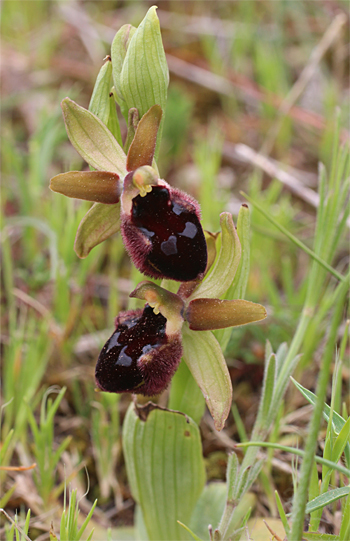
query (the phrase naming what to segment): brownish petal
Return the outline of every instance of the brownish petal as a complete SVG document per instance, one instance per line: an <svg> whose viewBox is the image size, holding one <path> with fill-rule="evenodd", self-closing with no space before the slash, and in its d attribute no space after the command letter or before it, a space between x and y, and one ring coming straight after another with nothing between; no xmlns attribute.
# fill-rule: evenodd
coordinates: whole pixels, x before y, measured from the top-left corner
<svg viewBox="0 0 350 541"><path fill-rule="evenodd" d="M151 166L153 159L156 146L157 135L162 115L162 108L158 105L153 105L143 116L138 124L134 138L130 146L127 156L127 171L133 171L142 166L147 165Z"/></svg>
<svg viewBox="0 0 350 541"><path fill-rule="evenodd" d="M185 314L185 318L188 322L191 330L199 331L219 329L230 327L239 326L258 321L266 318L266 309L261 305L243 300L227 300L200 298L190 302Z"/></svg>
<svg viewBox="0 0 350 541"><path fill-rule="evenodd" d="M76 171L69 172L60 174L52 178L50 182L50 189L55 192L60 193L68 197L106 204L115 204L119 202L122 188L122 184L119 178L118 174L112 172L98 171L86 171L84 172Z"/></svg>

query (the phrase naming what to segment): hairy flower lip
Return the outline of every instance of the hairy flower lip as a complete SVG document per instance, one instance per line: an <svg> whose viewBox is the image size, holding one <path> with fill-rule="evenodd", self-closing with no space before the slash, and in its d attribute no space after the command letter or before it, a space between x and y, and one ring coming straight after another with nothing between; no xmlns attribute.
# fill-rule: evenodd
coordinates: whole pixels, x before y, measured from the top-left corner
<svg viewBox="0 0 350 541"><path fill-rule="evenodd" d="M133 197L136 189L131 185L133 172L128 174L125 179L126 188L121 197L122 216L121 231L125 246L136 267L145 275L155 278L168 278L176 281L185 282L200 279L204 276L208 258L206 242L200 220L200 208L198 202L186 193L172 187L162 179L158 179L158 185L152 185L152 190L144 195L140 194Z"/></svg>
<svg viewBox="0 0 350 541"><path fill-rule="evenodd" d="M121 393L128 392L150 396L158 394L166 388L176 370L181 358L182 352L181 336L180 332L171 336L167 336L166 327L167 320L160 314L155 314L152 308L147 303L143 309L119 313L116 319L116 329L102 349L97 362L95 373L96 386L103 391Z"/></svg>

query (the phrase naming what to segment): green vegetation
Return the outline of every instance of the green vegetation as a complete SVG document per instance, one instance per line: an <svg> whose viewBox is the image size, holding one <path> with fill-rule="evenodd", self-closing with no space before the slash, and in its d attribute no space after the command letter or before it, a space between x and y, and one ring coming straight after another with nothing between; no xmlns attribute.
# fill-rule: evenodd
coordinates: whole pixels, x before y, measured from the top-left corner
<svg viewBox="0 0 350 541"><path fill-rule="evenodd" d="M0 465L0 537L10 541L42 539L179 540L237 540L274 533L276 539L345 540L350 537L350 478L349 357L347 299L349 287L348 250L350 169L347 84L348 76L346 4L301 1L221 1L213 7L204 1L159 2L158 16L170 72L170 85L166 99L166 66L157 41L160 66L158 95L151 96L155 84L148 70L142 71L144 87L135 92L137 74L116 63L126 28L112 44L112 63L102 61L110 52L114 35L126 22L138 27L152 3L104 0L85 3L4 0L1 7L3 90L1 104L2 211L1 216L2 293L1 302L2 391ZM128 109L136 104L142 116L155 102L167 107L158 134L156 154L160 176L200 201L204 229L221 234L210 246L218 254L208 278L198 288L204 297L247 300L267 306L268 318L255 325L199 332L183 328L184 357L168 389L147 406L147 400L139 396L137 414L130 396L95 392L94 369L99 352L112 331L118 312L142 307L145 302L128 296L145 277L132 266L123 246L116 217L112 235L99 245L86 227L81 228L74 252L74 242L79 223L108 223L117 205L96 205L85 220L91 203L64 197L49 191L49 179L63 172L89 170L68 140L59 104L67 95L63 108L92 122L88 113L74 105L75 101L101 119L121 145L126 140ZM88 164L99 167L102 154L93 150L107 131L94 123L87 143L95 161ZM139 32L125 58L136 64L147 28ZM123 172L123 157L113 139L107 159ZM233 389L232 407L227 389L226 362ZM115 89L104 103L99 98L104 88L108 95L114 79ZM225 211L232 213L238 231L231 228ZM175 283L167 279L162 286L176 293ZM231 410L223 431L216 431Z"/></svg>

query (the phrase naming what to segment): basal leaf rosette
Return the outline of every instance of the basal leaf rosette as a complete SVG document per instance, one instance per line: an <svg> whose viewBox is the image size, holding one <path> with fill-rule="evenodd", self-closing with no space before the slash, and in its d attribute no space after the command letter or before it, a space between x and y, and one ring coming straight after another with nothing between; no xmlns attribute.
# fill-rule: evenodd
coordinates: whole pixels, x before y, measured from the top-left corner
<svg viewBox="0 0 350 541"><path fill-rule="evenodd" d="M217 429L221 430L229 413L232 400L232 386L227 366L220 345L211 331L217 329L239 326L259 321L266 317L266 309L262 306L242 299L230 300L216 298L224 295L234 279L241 255L240 242L230 214L225 212L221 216L221 249L211 269L207 268L207 273L201 281L180 285L177 295L149 281L141 282L130 296L145 300L146 304L143 310L122 313L116 320L116 330L102 350L96 368L96 384L103 390L114 392L129 392L146 395L157 394L166 388L178 366L182 356L203 394Z"/></svg>

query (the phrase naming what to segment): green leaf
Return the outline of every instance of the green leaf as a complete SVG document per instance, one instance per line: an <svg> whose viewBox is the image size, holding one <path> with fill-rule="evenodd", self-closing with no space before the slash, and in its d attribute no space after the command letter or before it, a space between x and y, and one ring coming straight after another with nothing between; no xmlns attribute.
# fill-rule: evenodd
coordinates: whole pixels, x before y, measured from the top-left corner
<svg viewBox="0 0 350 541"><path fill-rule="evenodd" d="M222 482L212 482L205 487L198 500L195 508L193 512L191 520L189 524L190 528L198 537L209 541L209 536L208 525L211 525L214 531L218 527L226 501L226 483Z"/></svg>
<svg viewBox="0 0 350 541"><path fill-rule="evenodd" d="M235 276L241 256L241 245L230 213L225 212L220 215L220 222L222 233L222 239L221 248L217 260L208 276L199 286L189 298L189 300L200 298L218 298L225 294L227 290L230 286Z"/></svg>
<svg viewBox="0 0 350 541"><path fill-rule="evenodd" d="M237 232L241 247L241 256L234 280L223 298L230 300L235 299L244 299L247 284L249 276L250 264L250 211L247 205L243 204L240 208L237 219ZM232 332L233 331L229 328L217 332L215 334L224 352L226 351Z"/></svg>
<svg viewBox="0 0 350 541"><path fill-rule="evenodd" d="M158 105L154 105L145 113L139 122L133 139L128 151L127 158L127 171L133 171L142 166L147 165L151 166L152 165L156 144L158 131L162 116L162 108Z"/></svg>
<svg viewBox="0 0 350 541"><path fill-rule="evenodd" d="M275 389L276 379L276 359L274 354L272 354L269 359L265 366L263 386L261 395L259 408L258 415L258 420L256 425L260 427L264 430L270 426L271 413L274 412L270 410L276 407L273 400L274 393Z"/></svg>
<svg viewBox="0 0 350 541"><path fill-rule="evenodd" d="M237 271L233 281L225 296L226 299L242 299L244 298L249 276L250 264L250 211L247 205L243 204L240 208L237 219L237 232L241 246L241 257Z"/></svg>
<svg viewBox="0 0 350 541"><path fill-rule="evenodd" d="M183 357L187 365L203 394L210 412L213 418L215 427L218 431L222 429L229 414L232 400L232 386L230 377L225 360L218 342L210 331L196 332L190 331L186 323L183 326Z"/></svg>
<svg viewBox="0 0 350 541"><path fill-rule="evenodd" d="M86 162L94 168L103 171L110 171L116 173L123 179L126 174L126 157L124 152L112 134L99 118L94 115L68 98L65 98L61 103L67 134L73 146Z"/></svg>
<svg viewBox="0 0 350 541"><path fill-rule="evenodd" d="M182 361L179 366L172 380L171 384L168 408L172 410L176 410L186 414L199 424L205 409L205 401L201 391L184 361Z"/></svg>
<svg viewBox="0 0 350 541"><path fill-rule="evenodd" d="M328 423L331 416L332 421L332 425L335 433L339 435L343 428L345 424L346 420L335 411L331 409L331 408L328 404L324 403L323 416ZM292 381L306 399L313 405L315 405L317 398L315 394L305 388L292 377L291 378ZM350 465L350 444L347 440L344 450L346 461L348 468Z"/></svg>
<svg viewBox="0 0 350 541"><path fill-rule="evenodd" d="M117 100L120 106L122 113L127 121L128 116L128 108L122 93L120 81L120 77L123 65L128 47L132 37L136 31L136 28L129 24L127 24L122 26L116 34L111 46L112 68L112 73L115 91L117 96Z"/></svg>
<svg viewBox="0 0 350 541"><path fill-rule="evenodd" d="M278 490L275 490L275 494L276 502L280 518L288 539L288 536L290 532L290 528L284 509L279 495L277 491Z"/></svg>
<svg viewBox="0 0 350 541"><path fill-rule="evenodd" d="M99 244L120 230L120 203L113 205L106 205L99 203L95 203L84 217L79 226L75 240L74 249L79 258L86 258L90 252L92 248Z"/></svg>
<svg viewBox="0 0 350 541"><path fill-rule="evenodd" d="M110 98L109 96L112 84L112 67L111 58L107 55L106 60L100 70L95 83L88 110L95 115L107 126L110 112Z"/></svg>
<svg viewBox="0 0 350 541"><path fill-rule="evenodd" d="M156 12L156 7L152 6L148 11L145 17L133 35L130 41L120 75L120 85L121 93L126 102L127 110L134 107L138 109L140 118L154 105L159 105L165 111L167 95L167 89L169 82L169 73L161 37L159 21ZM154 159L157 159L164 117L158 133L156 154Z"/></svg>
<svg viewBox="0 0 350 541"><path fill-rule="evenodd" d="M119 176L115 173L103 171L70 171L70 172L59 174L52 178L50 182L50 189L55 192L62 194L68 197L74 198L107 204L115 204L119 202L122 189L122 183L119 179Z"/></svg>
<svg viewBox="0 0 350 541"><path fill-rule="evenodd" d="M324 507L336 501L341 498L346 496L350 494L350 486L344 486L346 487L337 488L329 491L316 497L307 504L305 511L307 514Z"/></svg>
<svg viewBox="0 0 350 541"><path fill-rule="evenodd" d="M150 540L166 539L167 541L188 539L188 534L177 522L189 523L194 508L205 482L205 474L199 429L193 421L183 414L162 409L149 402L146 406L135 408L134 404L130 405L123 426L123 448L128 478L133 496L141 508L148 535Z"/></svg>
<svg viewBox="0 0 350 541"><path fill-rule="evenodd" d="M15 483L9 490L4 493L0 499L0 507L1 509L6 507L7 504L10 500L13 494L17 487L17 486Z"/></svg>
<svg viewBox="0 0 350 541"><path fill-rule="evenodd" d="M256 322L266 318L266 310L262 305L243 300L227 300L200 298L196 298L190 302L185 314L185 318L188 322L191 330L199 331L208 330L220 329L245 325L249 323Z"/></svg>
<svg viewBox="0 0 350 541"><path fill-rule="evenodd" d="M136 533L135 539L138 541L149 541L149 537L148 536L147 531L142 512L140 505L136 504L135 506L134 517L134 521Z"/></svg>
<svg viewBox="0 0 350 541"><path fill-rule="evenodd" d="M1 463L3 464L4 463L4 459L6 455L6 453L8 449L14 433L14 429L11 429L6 436L2 443L2 444L0 448L0 465Z"/></svg>
<svg viewBox="0 0 350 541"><path fill-rule="evenodd" d="M306 399L313 405L315 405L317 398L315 394L305 388L292 377L290 378L294 384L299 390ZM345 423L345 419L339 415L335 410L332 414L333 415L332 422L335 433L339 434ZM325 403L323 413L324 419L328 422L329 420L331 409L329 405Z"/></svg>
<svg viewBox="0 0 350 541"><path fill-rule="evenodd" d="M236 493L237 485L239 477L239 465L238 458L235 452L233 452L228 456L228 460L226 474L227 496L227 501L236 500Z"/></svg>
<svg viewBox="0 0 350 541"><path fill-rule="evenodd" d="M123 145L120 127L117 111L115 98L112 92L109 97L109 104L110 108L108 121L107 126L110 131L117 141L120 146L123 147Z"/></svg>
<svg viewBox="0 0 350 541"><path fill-rule="evenodd" d="M350 531L350 494L348 494L345 504L343 508L343 514L339 535L341 541L348 539L349 539Z"/></svg>
<svg viewBox="0 0 350 541"><path fill-rule="evenodd" d="M349 444L350 430L350 417L349 417L340 432L335 441L333 446L331 455L334 462L338 462L345 448L346 444Z"/></svg>
<svg viewBox="0 0 350 541"><path fill-rule="evenodd" d="M184 528L190 535L195 541L204 541L199 537L187 526L180 521L178 521L178 524Z"/></svg>

